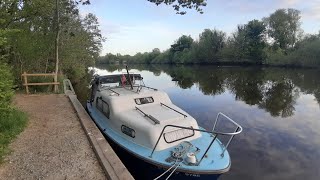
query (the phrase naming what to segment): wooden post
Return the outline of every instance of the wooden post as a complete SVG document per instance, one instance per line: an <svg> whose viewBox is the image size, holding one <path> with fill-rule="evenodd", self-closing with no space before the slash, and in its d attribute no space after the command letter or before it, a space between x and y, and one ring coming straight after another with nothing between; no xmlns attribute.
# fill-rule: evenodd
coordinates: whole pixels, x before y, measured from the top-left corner
<svg viewBox="0 0 320 180"><path fill-rule="evenodd" d="M25 71L23 75L24 77L24 81L26 89L26 93L29 94L28 83L27 78L27 74Z"/></svg>

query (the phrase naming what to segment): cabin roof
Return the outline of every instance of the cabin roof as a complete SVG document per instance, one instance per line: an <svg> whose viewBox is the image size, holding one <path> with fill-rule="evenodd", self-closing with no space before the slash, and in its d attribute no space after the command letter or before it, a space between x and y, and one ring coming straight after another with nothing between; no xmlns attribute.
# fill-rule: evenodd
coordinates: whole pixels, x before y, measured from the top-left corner
<svg viewBox="0 0 320 180"><path fill-rule="evenodd" d="M157 92L157 89L150 89L149 87L143 86L133 86L133 88L132 90L130 86L124 86L126 87L121 86L117 86L111 87L108 86L100 88L100 91L109 92L111 92L108 94L114 93L115 96L119 96L136 95L143 94L151 92Z"/></svg>

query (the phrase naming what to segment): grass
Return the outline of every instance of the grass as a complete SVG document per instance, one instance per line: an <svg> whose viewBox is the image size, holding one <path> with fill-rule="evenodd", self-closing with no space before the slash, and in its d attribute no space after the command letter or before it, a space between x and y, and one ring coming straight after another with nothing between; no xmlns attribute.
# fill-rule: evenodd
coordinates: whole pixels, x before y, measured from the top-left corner
<svg viewBox="0 0 320 180"><path fill-rule="evenodd" d="M5 155L9 154L10 152L9 145L12 140L20 133L22 132L25 127L27 123L27 117L26 113L25 113L13 108L9 108L11 109L1 109L0 114L0 163L2 163L4 159Z"/></svg>

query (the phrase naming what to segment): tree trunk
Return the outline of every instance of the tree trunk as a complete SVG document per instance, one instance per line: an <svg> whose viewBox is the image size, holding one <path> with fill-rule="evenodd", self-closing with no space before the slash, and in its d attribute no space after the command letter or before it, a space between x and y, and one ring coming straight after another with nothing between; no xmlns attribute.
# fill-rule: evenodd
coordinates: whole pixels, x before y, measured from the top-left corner
<svg viewBox="0 0 320 180"><path fill-rule="evenodd" d="M59 42L59 37L60 31L59 24L60 26L59 17L59 8L58 4L59 4L58 0L56 0L56 16L57 20L56 18L57 23L56 27L56 31L55 48L55 57L56 61L55 68L55 72L54 81L57 82L58 80L59 63L59 46L58 48ZM58 85L54 85L54 92L57 93L58 91Z"/></svg>
<svg viewBox="0 0 320 180"><path fill-rule="evenodd" d="M46 61L45 68L45 73L47 73L48 65L49 58L48 56Z"/></svg>

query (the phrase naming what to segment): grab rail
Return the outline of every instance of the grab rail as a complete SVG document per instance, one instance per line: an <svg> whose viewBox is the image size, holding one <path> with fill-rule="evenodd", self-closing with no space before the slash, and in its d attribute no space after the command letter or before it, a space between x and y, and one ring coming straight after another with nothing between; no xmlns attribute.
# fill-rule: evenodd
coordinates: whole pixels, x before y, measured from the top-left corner
<svg viewBox="0 0 320 180"><path fill-rule="evenodd" d="M221 155L223 158L223 155L228 146L231 142L234 136L241 133L243 129L240 125L227 116L220 112L219 112L214 123L214 126L212 131L208 131L203 129L196 129L188 127L173 125L168 125L164 126L158 139L149 157L152 158L152 156L160 140L163 135L165 130L167 127L171 127L183 129L192 130L201 132L205 132L214 135L213 139L212 140L200 160L197 164L198 165L200 165L201 162L206 155L213 143L216 139L217 139L218 135L226 135L231 136ZM228 120L237 127L235 131L233 132L223 132L215 131L215 128L219 119L220 115L224 116Z"/></svg>
<svg viewBox="0 0 320 180"><path fill-rule="evenodd" d="M154 90L154 91L158 91L158 89L146 86L142 86L141 84L141 87L143 87Z"/></svg>
<svg viewBox="0 0 320 180"><path fill-rule="evenodd" d="M109 88L110 89L106 89L115 93L119 96L120 96L120 93L117 92Z"/></svg>
<svg viewBox="0 0 320 180"><path fill-rule="evenodd" d="M237 123L229 117L221 112L219 112L216 118L214 125L212 129L212 131L214 131L217 124L219 120L219 117L222 116L226 118L228 120L235 125L236 125L236 128L234 132L235 133L240 129L238 128L241 128L240 132L242 131L242 127ZM226 150L236 134L234 134L232 135L231 136L221 154L222 158L224 155L225 150Z"/></svg>
<svg viewBox="0 0 320 180"><path fill-rule="evenodd" d="M166 105L160 102L160 105L162 105L180 114L184 116L185 119L186 117L188 116L184 114Z"/></svg>
<svg viewBox="0 0 320 180"><path fill-rule="evenodd" d="M145 117L147 117L151 120L156 124L160 124L160 121L156 119L156 118L152 116L147 114L137 107L135 107L136 109L137 110L142 113Z"/></svg>

